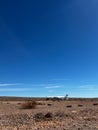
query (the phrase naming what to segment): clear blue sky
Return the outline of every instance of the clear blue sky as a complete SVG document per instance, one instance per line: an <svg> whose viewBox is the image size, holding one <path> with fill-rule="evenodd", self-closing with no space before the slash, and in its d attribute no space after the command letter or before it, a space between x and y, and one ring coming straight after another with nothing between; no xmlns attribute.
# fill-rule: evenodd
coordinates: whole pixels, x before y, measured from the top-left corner
<svg viewBox="0 0 98 130"><path fill-rule="evenodd" d="M72 97L98 97L98 0L4 0L0 2L0 96L61 96L67 94Z"/></svg>

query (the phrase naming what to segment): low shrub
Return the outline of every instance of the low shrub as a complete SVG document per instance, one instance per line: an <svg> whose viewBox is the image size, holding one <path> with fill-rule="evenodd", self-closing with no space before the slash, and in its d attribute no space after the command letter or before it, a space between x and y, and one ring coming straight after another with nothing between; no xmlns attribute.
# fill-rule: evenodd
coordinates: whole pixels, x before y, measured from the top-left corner
<svg viewBox="0 0 98 130"><path fill-rule="evenodd" d="M48 121L53 119L53 114L49 112L45 114L41 113L39 113L35 114L33 118L34 118L34 120L38 122L41 121Z"/></svg>
<svg viewBox="0 0 98 130"><path fill-rule="evenodd" d="M68 105L65 107L70 108L72 107L72 105Z"/></svg>
<svg viewBox="0 0 98 130"><path fill-rule="evenodd" d="M81 104L79 104L78 107L83 107L83 105Z"/></svg>
<svg viewBox="0 0 98 130"><path fill-rule="evenodd" d="M50 119L53 117L53 114L49 112L45 114L45 118Z"/></svg>
<svg viewBox="0 0 98 130"><path fill-rule="evenodd" d="M39 121L45 120L44 119L44 114L42 113L38 113L36 114L35 114L33 118L34 118L34 120L38 122Z"/></svg>
<svg viewBox="0 0 98 130"><path fill-rule="evenodd" d="M51 106L53 105L49 103L49 104L46 105Z"/></svg>
<svg viewBox="0 0 98 130"><path fill-rule="evenodd" d="M38 101L37 105L45 105L45 103L39 102Z"/></svg>
<svg viewBox="0 0 98 130"><path fill-rule="evenodd" d="M97 106L98 104L97 103L92 104L95 106Z"/></svg>
<svg viewBox="0 0 98 130"><path fill-rule="evenodd" d="M46 101L49 101L50 99L51 98L46 98Z"/></svg>
<svg viewBox="0 0 98 130"><path fill-rule="evenodd" d="M22 104L22 108L25 109L35 109L37 104L36 101L26 101Z"/></svg>

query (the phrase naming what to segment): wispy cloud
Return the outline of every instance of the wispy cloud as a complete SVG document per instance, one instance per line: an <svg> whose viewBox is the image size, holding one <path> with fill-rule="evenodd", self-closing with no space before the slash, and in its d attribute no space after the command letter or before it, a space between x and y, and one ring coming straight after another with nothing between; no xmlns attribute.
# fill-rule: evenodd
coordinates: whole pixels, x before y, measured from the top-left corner
<svg viewBox="0 0 98 130"><path fill-rule="evenodd" d="M98 86L94 85L82 85L78 87L79 89L91 91L98 91Z"/></svg>
<svg viewBox="0 0 98 130"><path fill-rule="evenodd" d="M42 84L34 84L30 83L26 84L27 83L22 83L19 85L25 86L38 87L42 87L56 85L54 84L49 84L51 83L47 84L49 83L45 84L44 83Z"/></svg>
<svg viewBox="0 0 98 130"><path fill-rule="evenodd" d="M41 87L50 86L54 86L56 84L38 84L26 83L28 84L24 83L0 83L0 87L15 86L22 86L27 87L25 86L34 87Z"/></svg>
<svg viewBox="0 0 98 130"><path fill-rule="evenodd" d="M48 86L44 88L50 89L53 89L62 88L62 86Z"/></svg>
<svg viewBox="0 0 98 130"><path fill-rule="evenodd" d="M11 86L15 86L20 84L9 83L11 84L5 83L0 83L0 86L2 87Z"/></svg>
<svg viewBox="0 0 98 130"><path fill-rule="evenodd" d="M63 78L54 78L56 79L52 79L50 80L61 81L66 81L71 79Z"/></svg>
<svg viewBox="0 0 98 130"><path fill-rule="evenodd" d="M31 91L35 89L29 88L0 88L0 92L4 92L11 91L9 92L13 91L15 92L18 91Z"/></svg>
<svg viewBox="0 0 98 130"><path fill-rule="evenodd" d="M31 84L31 86L47 86L52 85L54 84Z"/></svg>

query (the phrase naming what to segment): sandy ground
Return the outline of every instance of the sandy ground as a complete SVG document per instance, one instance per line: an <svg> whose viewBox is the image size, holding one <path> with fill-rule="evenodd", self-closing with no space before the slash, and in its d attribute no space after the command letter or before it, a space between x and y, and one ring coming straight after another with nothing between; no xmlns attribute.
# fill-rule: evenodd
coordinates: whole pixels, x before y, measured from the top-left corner
<svg viewBox="0 0 98 130"><path fill-rule="evenodd" d="M98 130L98 101L59 101L52 102L54 101L39 101L43 104L41 105L36 105L38 106L34 109L22 109L21 107L21 103L22 105L23 101L0 101L0 130Z"/></svg>

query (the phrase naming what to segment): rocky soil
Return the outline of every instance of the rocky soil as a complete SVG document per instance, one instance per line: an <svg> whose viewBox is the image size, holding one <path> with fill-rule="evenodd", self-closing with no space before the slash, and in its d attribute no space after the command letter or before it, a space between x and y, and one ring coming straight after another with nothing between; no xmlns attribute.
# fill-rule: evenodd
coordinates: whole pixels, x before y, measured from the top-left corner
<svg viewBox="0 0 98 130"><path fill-rule="evenodd" d="M38 105L36 109L21 109L21 102L9 102L11 101L5 102L4 101L0 103L0 130L98 130L98 104L97 102L87 101L89 102L71 101L50 102L44 101L44 103L38 103L41 105ZM52 105L49 105L50 104Z"/></svg>

